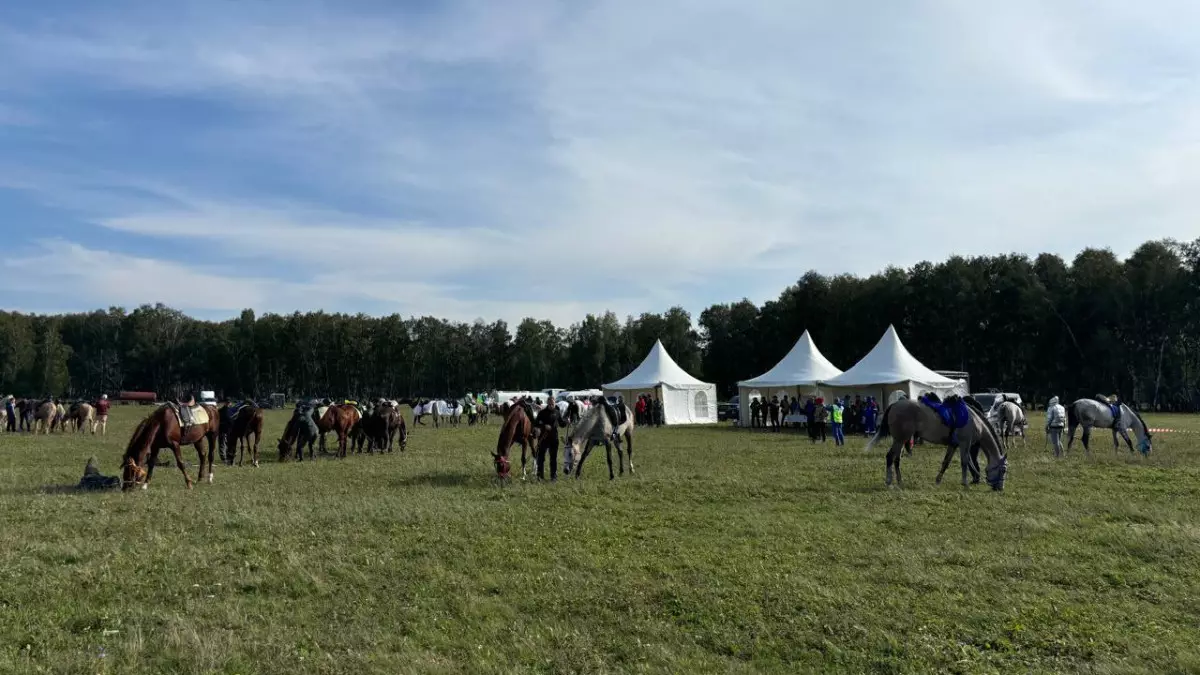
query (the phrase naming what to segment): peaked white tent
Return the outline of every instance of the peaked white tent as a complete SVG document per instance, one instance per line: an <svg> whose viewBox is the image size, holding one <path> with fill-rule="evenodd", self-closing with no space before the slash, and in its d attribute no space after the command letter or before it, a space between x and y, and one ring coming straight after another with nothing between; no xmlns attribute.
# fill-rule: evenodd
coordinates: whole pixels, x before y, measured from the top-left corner
<svg viewBox="0 0 1200 675"><path fill-rule="evenodd" d="M790 351L771 369L758 377L738 382L739 392L739 421L742 426L750 426L750 401L754 398L768 399L772 396L786 394L790 398L799 397L807 393L813 393L819 382L839 375L843 372L832 364L818 349L807 330L805 330Z"/></svg>
<svg viewBox="0 0 1200 675"><path fill-rule="evenodd" d="M839 375L822 380L821 385L838 389L842 393L874 396L881 406L886 406L893 391L898 390L903 391L912 399L924 392L931 391L943 396L952 393L967 394L965 381L947 378L928 368L911 355L901 342L893 326L889 326L883 336L872 350L850 369Z"/></svg>
<svg viewBox="0 0 1200 675"><path fill-rule="evenodd" d="M635 370L619 381L603 385L605 395L620 395L632 409L639 394L647 394L662 401L664 424L685 424L712 423L717 421L715 384L703 382L687 373L671 358L660 341L656 341L646 358Z"/></svg>

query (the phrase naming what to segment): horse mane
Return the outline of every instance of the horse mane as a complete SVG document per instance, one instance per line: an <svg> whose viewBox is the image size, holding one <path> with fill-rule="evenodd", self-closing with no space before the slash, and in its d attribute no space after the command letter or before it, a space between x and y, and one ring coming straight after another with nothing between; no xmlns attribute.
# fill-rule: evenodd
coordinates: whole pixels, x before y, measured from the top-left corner
<svg viewBox="0 0 1200 675"><path fill-rule="evenodd" d="M135 452L148 445L153 441L153 434L157 432L157 423L153 417L159 412L156 410L140 422L136 428L127 446L124 457L127 458L135 456Z"/></svg>
<svg viewBox="0 0 1200 675"><path fill-rule="evenodd" d="M1123 404L1126 408L1128 408L1142 426L1147 439L1151 438L1151 434L1150 429L1134 406Z"/></svg>

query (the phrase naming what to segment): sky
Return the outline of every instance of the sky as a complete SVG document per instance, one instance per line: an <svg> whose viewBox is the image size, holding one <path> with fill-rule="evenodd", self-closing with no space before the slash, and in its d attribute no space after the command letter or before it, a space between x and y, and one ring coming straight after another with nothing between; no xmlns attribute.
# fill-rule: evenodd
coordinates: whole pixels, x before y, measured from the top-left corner
<svg viewBox="0 0 1200 675"><path fill-rule="evenodd" d="M1086 0L978 2L943 0L811 2L807 0L635 0L245 1L44 0L0 4L0 265L8 310L59 312L163 302L200 318L226 318L249 306L261 313L317 310L510 321L529 316L565 324L611 309L621 316L682 305L695 315L712 303L771 299L807 271L864 274L950 255L1054 252L1069 258L1085 247L1109 247L1122 256L1148 239L1200 236L1200 41L1200 2Z"/></svg>

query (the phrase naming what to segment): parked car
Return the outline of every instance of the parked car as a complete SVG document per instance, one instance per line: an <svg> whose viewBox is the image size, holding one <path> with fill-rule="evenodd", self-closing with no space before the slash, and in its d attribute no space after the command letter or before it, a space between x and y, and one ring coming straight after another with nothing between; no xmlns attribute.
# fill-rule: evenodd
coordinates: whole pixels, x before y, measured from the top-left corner
<svg viewBox="0 0 1200 675"><path fill-rule="evenodd" d="M991 391L983 393L975 393L971 395L983 406L985 410L991 409L995 402L1006 396L1008 400L1016 403L1024 409L1024 404L1019 394L1011 392L1004 392Z"/></svg>
<svg viewBox="0 0 1200 675"><path fill-rule="evenodd" d="M717 408L717 416L719 421L724 421L737 420L739 416L739 406L735 403L728 402L724 403L718 403Z"/></svg>

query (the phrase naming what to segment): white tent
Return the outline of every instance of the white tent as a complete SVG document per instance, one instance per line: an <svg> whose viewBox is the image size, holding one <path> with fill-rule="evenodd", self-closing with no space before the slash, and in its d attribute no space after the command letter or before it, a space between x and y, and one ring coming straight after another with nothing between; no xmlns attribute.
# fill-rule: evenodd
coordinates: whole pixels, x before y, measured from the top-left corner
<svg viewBox="0 0 1200 675"><path fill-rule="evenodd" d="M840 375L842 371L833 364L818 350L807 329L782 360L767 372L755 378L738 382L739 392L739 421L742 426L750 426L750 401L755 398L768 399L772 396L787 395L789 399L815 393L818 382Z"/></svg>
<svg viewBox="0 0 1200 675"><path fill-rule="evenodd" d="M881 406L886 406L893 391L899 390L903 391L912 399L924 392L934 392L942 396L953 393L967 394L965 381L947 378L928 368L911 355L901 342L893 326L890 326L873 349L850 369L839 375L822 380L821 385L838 389L838 394L857 394L865 396L874 396Z"/></svg>
<svg viewBox="0 0 1200 675"><path fill-rule="evenodd" d="M665 424L683 424L712 423L717 421L715 385L703 382L690 375L674 362L660 341L656 341L646 358L634 371L620 380L603 386L606 395L620 395L632 409L639 394L647 394L662 401Z"/></svg>

